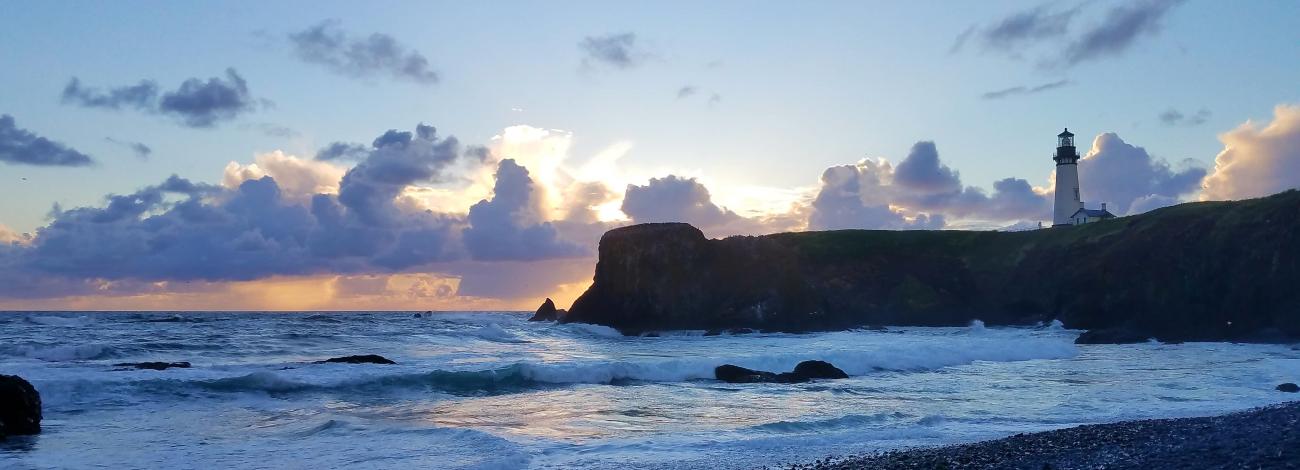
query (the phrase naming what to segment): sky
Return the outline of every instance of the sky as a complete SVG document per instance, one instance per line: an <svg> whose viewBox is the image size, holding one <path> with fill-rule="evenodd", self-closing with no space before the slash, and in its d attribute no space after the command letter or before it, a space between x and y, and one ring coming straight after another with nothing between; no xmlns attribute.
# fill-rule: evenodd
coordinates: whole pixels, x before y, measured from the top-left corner
<svg viewBox="0 0 1300 470"><path fill-rule="evenodd" d="M6 2L0 6L0 309L480 310L533 309L547 295L565 306L589 285L599 235L610 228L641 222L688 221L712 236L831 229L1019 229L1050 219L1056 134L1066 127L1078 135L1083 200L1126 216L1181 202L1259 197L1300 185L1300 2L1096 1L973 2L271 2Z"/></svg>

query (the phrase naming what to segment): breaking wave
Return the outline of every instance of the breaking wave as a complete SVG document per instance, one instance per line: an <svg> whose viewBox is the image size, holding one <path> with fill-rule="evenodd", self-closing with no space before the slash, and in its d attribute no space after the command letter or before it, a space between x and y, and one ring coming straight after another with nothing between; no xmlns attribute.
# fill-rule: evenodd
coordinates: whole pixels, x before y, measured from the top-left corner
<svg viewBox="0 0 1300 470"><path fill-rule="evenodd" d="M27 321L34 324L49 326L83 326L87 325L93 320L88 316L69 317L63 316L33 316L26 316Z"/></svg>
<svg viewBox="0 0 1300 470"><path fill-rule="evenodd" d="M196 387L215 392L260 392L276 394L306 392L362 392L370 394L390 390L432 390L455 394L506 393L533 388L570 384L616 384L640 382L677 382L714 379L714 367L726 363L762 370L789 371L800 361L812 359L827 360L852 376L860 376L882 371L924 371L982 361L1012 361L1067 358L1077 354L1073 344L1040 339L1026 339L1016 344L991 341L960 344L927 344L888 346L862 351L837 351L778 354L742 357L705 357L642 359L621 361L565 362L554 363L521 361L504 367L482 370L440 370L345 377L312 374L311 369L288 371L261 371L225 378L186 381L168 380L164 382L183 387Z"/></svg>

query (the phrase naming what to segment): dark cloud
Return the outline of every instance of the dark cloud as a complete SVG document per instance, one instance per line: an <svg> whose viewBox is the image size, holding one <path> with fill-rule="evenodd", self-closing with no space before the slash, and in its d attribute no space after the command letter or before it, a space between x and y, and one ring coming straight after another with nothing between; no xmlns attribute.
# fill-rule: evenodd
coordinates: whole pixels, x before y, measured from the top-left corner
<svg viewBox="0 0 1300 470"><path fill-rule="evenodd" d="M499 162L492 199L479 201L471 207L468 216L468 224L463 233L466 248L475 260L489 261L520 260L524 261L582 256L588 253L588 249L561 239L556 228L552 223L544 221L539 196L539 190L524 167L520 166L512 159L506 159Z"/></svg>
<svg viewBox="0 0 1300 470"><path fill-rule="evenodd" d="M339 142L334 142L317 152L315 159L320 161L341 160L351 160L363 158L369 153L370 148L362 144Z"/></svg>
<svg viewBox="0 0 1300 470"><path fill-rule="evenodd" d="M62 93L62 102L89 108L103 108L117 110L127 107L145 111L152 111L159 91L156 82L148 80L142 80L138 85L111 88L107 92L92 88L84 88L77 77L73 77L65 87Z"/></svg>
<svg viewBox="0 0 1300 470"><path fill-rule="evenodd" d="M1062 87L1067 86L1073 83L1070 79L1063 79L1034 86L1027 86L1021 85L994 91L986 92L980 96L984 99L1000 99L1015 96L1034 94Z"/></svg>
<svg viewBox="0 0 1300 470"><path fill-rule="evenodd" d="M958 173L940 162L939 156L935 144L929 140L915 143L906 158L894 169L894 182L906 188L923 193L945 193L961 189L961 183Z"/></svg>
<svg viewBox="0 0 1300 470"><path fill-rule="evenodd" d="M408 185L420 181L435 182L441 181L444 169L459 157L459 141L454 137L439 139L433 126L419 124L414 132L390 130L373 141L370 152L362 161L347 172L341 181L338 200L366 223L381 224L399 217L399 211L391 202Z"/></svg>
<svg viewBox="0 0 1300 470"><path fill-rule="evenodd" d="M12 116L5 114L0 116L0 162L12 164L22 164L40 166L86 166L94 163L92 158L61 143L37 135L30 131L17 127L15 120Z"/></svg>
<svg viewBox="0 0 1300 470"><path fill-rule="evenodd" d="M1189 126L1195 126L1203 124L1209 119L1211 112L1207 109L1202 108L1192 115L1189 116L1174 108L1171 108L1158 115L1158 119L1165 125L1174 126L1182 125Z"/></svg>
<svg viewBox="0 0 1300 470"><path fill-rule="evenodd" d="M689 86L684 86L678 89L676 96L679 100L680 99L686 98L695 94L698 92L698 89L694 86L687 85Z"/></svg>
<svg viewBox="0 0 1300 470"><path fill-rule="evenodd" d="M322 65L339 74L355 77L366 77L385 73L393 78L412 81L416 83L429 85L439 82L439 74L431 69L428 59L418 51L409 50L389 35L376 33L363 37L353 37L341 29L337 20L327 20L302 31L290 34L288 38L294 47L296 56L306 62Z"/></svg>
<svg viewBox="0 0 1300 470"><path fill-rule="evenodd" d="M1052 10L1047 4L1016 13L983 30L980 35L987 47L1008 50L1020 47L1026 43L1034 42L1065 35L1068 31L1071 22L1079 11L1078 7L1062 11Z"/></svg>
<svg viewBox="0 0 1300 470"><path fill-rule="evenodd" d="M112 88L107 91L83 87L77 77L72 78L62 93L62 103L85 107L117 110L128 108L170 116L186 126L197 128L209 128L220 122L231 120L242 114L254 111L259 103L250 94L246 80L232 68L228 68L224 77L212 77L207 79L191 78L186 80L175 90L160 94L156 84L148 79L136 85Z"/></svg>
<svg viewBox="0 0 1300 470"><path fill-rule="evenodd" d="M500 162L493 197L471 207L468 216L430 211L406 198L401 191L414 182L444 180L446 167L460 157L459 145L454 137L440 138L432 126L420 125L412 132L388 131L376 138L359 163L342 178L338 195L316 194L306 201L287 196L273 176L244 180L233 187L196 183L175 176L130 194L106 196L103 205L66 210L56 207L50 214L51 222L20 243L0 244L0 297L45 297L94 293L101 280L113 281L115 293L146 289L152 281L214 281L251 280L280 275L369 274L436 270L443 272L482 261L517 262L590 256L590 249L567 241L546 218L539 201L539 190L525 169L509 159ZM571 229L589 232L600 224L573 222Z"/></svg>
<svg viewBox="0 0 1300 470"><path fill-rule="evenodd" d="M145 144L139 142L118 140L111 137L105 137L105 140L116 145L129 149L134 153L136 157L146 161L152 153L152 149Z"/></svg>
<svg viewBox="0 0 1300 470"><path fill-rule="evenodd" d="M651 55L637 47L637 36L633 33L628 32L624 33L614 33L601 36L586 36L578 45L585 55L583 61L584 65L601 64L623 69L632 68L644 62Z"/></svg>
<svg viewBox="0 0 1300 470"><path fill-rule="evenodd" d="M1079 169L1083 200L1094 203L1107 202L1112 212L1121 215L1132 214L1135 201L1152 196L1175 198L1196 191L1208 171L1191 160L1183 161L1183 169L1175 170L1166 161L1153 157L1143 148L1126 143L1115 133L1103 133L1095 138L1091 149L1079 163ZM1149 209L1152 201L1148 200L1141 207Z"/></svg>
<svg viewBox="0 0 1300 470"><path fill-rule="evenodd" d="M189 127L212 127L215 123L233 119L240 114L254 110L256 105L248 90L247 83L233 68L228 68L224 79L220 77L213 77L205 81L196 78L186 79L177 90L162 95L157 110L164 114L173 116Z"/></svg>
<svg viewBox="0 0 1300 470"><path fill-rule="evenodd" d="M1120 54L1144 37L1158 33L1160 20L1183 0L1136 0L1131 2L1122 2L1106 11L1098 21L1076 34L1071 34L1076 21L1092 3L1083 2L1069 8L1062 8L1058 2L1047 3L1012 14L988 25L974 25L957 35L949 52L956 53L973 41L977 41L982 51L993 52L1015 59L1023 59L1027 55L1036 55L1040 66L1046 68L1066 68L1087 61Z"/></svg>
<svg viewBox="0 0 1300 470"><path fill-rule="evenodd" d="M1154 34L1159 31L1161 19L1176 6L1182 3L1182 0L1141 0L1130 2L1125 2L1110 9L1102 22L1085 31L1065 49L1063 58L1067 65L1121 53L1130 47L1142 36Z"/></svg>

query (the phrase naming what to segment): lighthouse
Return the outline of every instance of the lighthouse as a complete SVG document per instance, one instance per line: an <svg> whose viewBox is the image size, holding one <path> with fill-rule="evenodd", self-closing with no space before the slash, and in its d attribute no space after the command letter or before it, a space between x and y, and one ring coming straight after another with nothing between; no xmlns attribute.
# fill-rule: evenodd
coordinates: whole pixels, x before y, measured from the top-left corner
<svg viewBox="0 0 1300 470"><path fill-rule="evenodd" d="M1053 226L1066 225L1072 224L1071 217L1084 207L1081 198L1078 171L1078 163L1079 157L1074 142L1074 135L1066 129L1058 135L1058 145L1053 158L1056 164L1055 196L1053 222Z"/></svg>

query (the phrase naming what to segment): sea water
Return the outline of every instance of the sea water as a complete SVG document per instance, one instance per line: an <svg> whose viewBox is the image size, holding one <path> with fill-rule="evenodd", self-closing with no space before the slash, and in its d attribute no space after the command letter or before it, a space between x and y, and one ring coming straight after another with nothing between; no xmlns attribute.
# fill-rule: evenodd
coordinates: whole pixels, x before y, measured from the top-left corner
<svg viewBox="0 0 1300 470"><path fill-rule="evenodd" d="M1033 328L898 328L806 334L705 335L701 332L665 332L655 337L625 337L604 326L529 322L523 313L439 313L417 317L409 313L0 313L0 373L24 376L40 391L44 404L43 434L0 442L0 468L497 468L751 468L885 449L964 442L1091 423L1223 413L1295 398L1273 389L1280 382L1300 382L1300 352L1290 346L1217 343L1074 346L1077 333L1054 324ZM713 380L713 368L724 363L781 373L808 359L827 360L851 375L849 379L793 384L729 384ZM379 353L398 365L314 363L328 357ZM144 361L190 361L189 369L126 370L113 364Z"/></svg>

